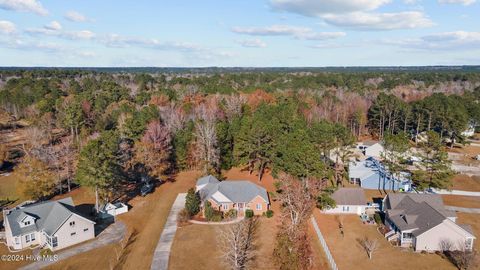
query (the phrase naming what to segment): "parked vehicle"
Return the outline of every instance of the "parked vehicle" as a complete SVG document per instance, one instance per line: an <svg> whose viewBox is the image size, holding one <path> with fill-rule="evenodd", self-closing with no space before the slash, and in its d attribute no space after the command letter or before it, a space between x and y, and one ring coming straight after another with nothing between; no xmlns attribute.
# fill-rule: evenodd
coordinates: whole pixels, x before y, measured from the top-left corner
<svg viewBox="0 0 480 270"><path fill-rule="evenodd" d="M141 190L141 195L144 196L145 196L149 193L151 193L153 189L153 185L150 183L146 183L146 184L142 186L140 192Z"/></svg>

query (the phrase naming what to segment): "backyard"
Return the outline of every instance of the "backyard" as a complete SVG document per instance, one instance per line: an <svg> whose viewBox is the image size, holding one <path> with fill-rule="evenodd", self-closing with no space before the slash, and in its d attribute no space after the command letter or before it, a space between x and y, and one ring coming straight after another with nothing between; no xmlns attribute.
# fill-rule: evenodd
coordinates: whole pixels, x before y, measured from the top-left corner
<svg viewBox="0 0 480 270"><path fill-rule="evenodd" d="M343 215L344 236L342 237L339 228L339 216L323 214L316 209L314 215L339 269L355 269L359 270L384 269L456 269L449 261L435 254L427 254L415 253L411 250L407 249L402 249L391 246L381 234L377 231L376 226L362 224L358 216L354 215ZM373 258L369 260L365 251L359 242L365 237L377 240L379 245L378 250L373 253ZM322 253L322 250L317 251Z"/></svg>

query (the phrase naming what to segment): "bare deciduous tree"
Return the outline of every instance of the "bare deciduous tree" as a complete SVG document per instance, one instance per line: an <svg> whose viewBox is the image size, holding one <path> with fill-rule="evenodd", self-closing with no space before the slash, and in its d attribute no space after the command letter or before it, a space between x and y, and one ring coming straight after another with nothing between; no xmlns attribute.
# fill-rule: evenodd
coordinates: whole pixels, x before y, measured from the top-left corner
<svg viewBox="0 0 480 270"><path fill-rule="evenodd" d="M159 107L160 114L161 118L162 119L164 124L172 134L176 134L175 133L183 128L187 119L185 114L182 108L178 106L177 107L173 101L166 106Z"/></svg>
<svg viewBox="0 0 480 270"><path fill-rule="evenodd" d="M255 245L254 245L258 223L257 218L250 218L240 222L223 228L219 234L219 240L222 252L222 258L229 269L236 270L240 270L249 269L252 265L255 255Z"/></svg>
<svg viewBox="0 0 480 270"><path fill-rule="evenodd" d="M225 114L228 120L230 121L236 116L238 116L242 114L242 109L243 105L247 102L247 98L244 96L231 94L233 95L225 96L224 98L225 106Z"/></svg>
<svg viewBox="0 0 480 270"><path fill-rule="evenodd" d="M214 109L211 109L203 104L197 108L197 118L199 118L195 124L195 150L194 154L197 164L203 166L204 174L212 170L217 170L219 162L219 151L217 143L217 137L215 124L216 118Z"/></svg>
<svg viewBox="0 0 480 270"><path fill-rule="evenodd" d="M377 239L371 239L367 237L365 237L361 242L362 247L364 248L368 255L369 259L371 259L374 251L376 251L378 248L379 247Z"/></svg>

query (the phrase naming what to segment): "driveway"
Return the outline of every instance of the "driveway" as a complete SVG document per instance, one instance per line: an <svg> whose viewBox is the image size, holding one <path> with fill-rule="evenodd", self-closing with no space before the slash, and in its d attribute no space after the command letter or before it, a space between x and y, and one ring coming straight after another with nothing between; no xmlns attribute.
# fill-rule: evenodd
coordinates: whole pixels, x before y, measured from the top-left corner
<svg viewBox="0 0 480 270"><path fill-rule="evenodd" d="M161 235L158 243L154 252L151 268L153 270L164 270L168 269L168 265L170 253L170 251L174 238L177 228L177 216L180 211L184 208L185 204L186 197L186 193L178 193L177 197L172 206L165 225Z"/></svg>
<svg viewBox="0 0 480 270"><path fill-rule="evenodd" d="M100 234L97 238L88 242L84 244L81 244L75 247L67 249L59 252L55 254L59 256L57 261L39 261L25 266L19 269L28 270L35 270L40 269L60 261L84 252L86 252L106 245L118 242L125 236L126 230L126 225L123 223L118 221L111 225L102 232Z"/></svg>

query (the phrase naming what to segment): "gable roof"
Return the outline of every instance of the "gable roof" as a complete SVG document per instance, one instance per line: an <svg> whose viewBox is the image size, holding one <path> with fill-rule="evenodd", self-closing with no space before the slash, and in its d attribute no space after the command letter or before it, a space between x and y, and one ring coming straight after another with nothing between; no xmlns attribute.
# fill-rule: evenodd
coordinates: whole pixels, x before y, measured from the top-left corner
<svg viewBox="0 0 480 270"><path fill-rule="evenodd" d="M70 197L54 201L49 201L37 203L12 209L11 209L9 213L5 215L6 221L11 229L13 237L29 233L43 230L49 235L54 234L63 223L72 215L77 215L93 223L94 222L80 215L75 209L72 198ZM35 218L35 223L25 227L19 227L18 218L27 216L27 215Z"/></svg>
<svg viewBox="0 0 480 270"><path fill-rule="evenodd" d="M337 205L366 205L365 193L363 189L361 188L340 188L331 195L332 199L334 199Z"/></svg>
<svg viewBox="0 0 480 270"><path fill-rule="evenodd" d="M255 198L255 197L260 196L265 202L269 203L267 191L263 188L251 182L246 180L224 181L213 182L209 182L205 184L205 181L202 181L202 184L198 184L202 177L197 182L197 186L202 185L206 185L199 190L200 196L203 200L214 199L212 200L217 201L218 196L214 196L215 193L218 192L232 202L236 203L241 202L249 202Z"/></svg>
<svg viewBox="0 0 480 270"><path fill-rule="evenodd" d="M209 184L209 183L213 183L215 184L220 182L217 178L211 175L207 175L209 176L205 176L198 179L196 183L197 186Z"/></svg>
<svg viewBox="0 0 480 270"><path fill-rule="evenodd" d="M445 209L441 196L437 194L418 194L392 193L387 195L385 202L385 211L387 211L389 218L400 230L413 230L412 233L416 236L420 235L443 222L448 218L456 216L454 212Z"/></svg>

